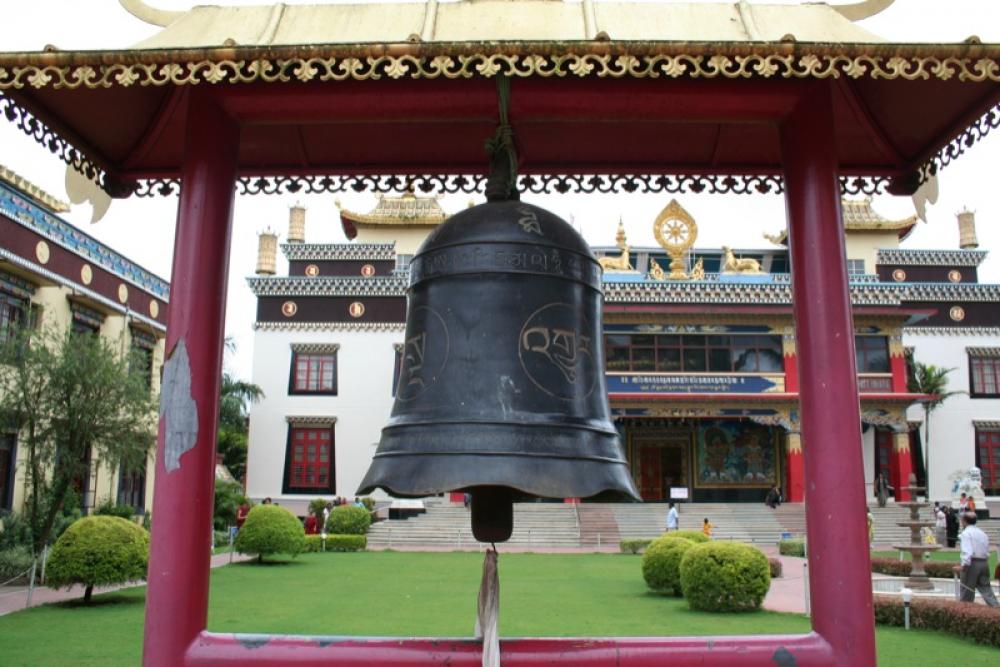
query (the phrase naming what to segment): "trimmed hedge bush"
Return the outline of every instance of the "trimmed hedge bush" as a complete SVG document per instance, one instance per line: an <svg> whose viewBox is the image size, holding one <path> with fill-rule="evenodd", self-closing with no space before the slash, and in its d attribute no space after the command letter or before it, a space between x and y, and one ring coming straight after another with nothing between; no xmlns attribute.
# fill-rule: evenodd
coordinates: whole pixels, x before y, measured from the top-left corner
<svg viewBox="0 0 1000 667"><path fill-rule="evenodd" d="M711 539L698 530L677 530L664 533L661 537L669 536L687 539L695 543L702 543L709 542Z"/></svg>
<svg viewBox="0 0 1000 667"><path fill-rule="evenodd" d="M680 578L683 594L692 609L716 612L747 611L759 608L770 586L770 575L768 559L761 551L748 545L736 542L710 542L696 545L687 551L680 563Z"/></svg>
<svg viewBox="0 0 1000 667"><path fill-rule="evenodd" d="M262 562L265 556L281 553L294 556L303 551L305 543L304 527L297 517L284 507L269 504L256 506L251 509L244 524L236 536L234 547L238 552L258 555L258 561Z"/></svg>
<svg viewBox="0 0 1000 667"><path fill-rule="evenodd" d="M802 540L782 540L778 542L779 554L787 556L805 557L805 542Z"/></svg>
<svg viewBox="0 0 1000 667"><path fill-rule="evenodd" d="M971 639L977 643L1000 649L1000 608L992 608L984 605L956 602L951 600L933 599L914 597L911 603L910 614L910 623L913 628L942 631L952 636L959 636ZM874 595L874 618L877 624L902 627L904 623L904 608L901 598L894 596Z"/></svg>
<svg viewBox="0 0 1000 667"><path fill-rule="evenodd" d="M0 550L0 584L13 580L20 580L25 578L25 574L30 568L34 559L29 548L24 546L17 546L4 550Z"/></svg>
<svg viewBox="0 0 1000 667"><path fill-rule="evenodd" d="M782 577L783 572L783 568L782 563L779 558L768 558L769 568L770 575L772 579Z"/></svg>
<svg viewBox="0 0 1000 667"><path fill-rule="evenodd" d="M118 517L97 515L83 518L73 523L57 540L50 554L46 569L46 584L55 588L68 587L74 584L85 585L84 601L89 603L94 586L122 583L145 579L149 555L149 534L137 524Z"/></svg>
<svg viewBox="0 0 1000 667"><path fill-rule="evenodd" d="M681 589L679 569L682 558L687 551L695 546L694 542L688 539L671 535L658 538L650 543L643 556L642 563L643 576L648 586L653 590L664 594L681 595Z"/></svg>
<svg viewBox="0 0 1000 667"><path fill-rule="evenodd" d="M134 508L130 506L113 504L110 499L97 507L94 512L97 515L101 515L116 516L127 520L131 520L135 514Z"/></svg>
<svg viewBox="0 0 1000 667"><path fill-rule="evenodd" d="M364 535L371 524L371 517L368 511L364 508L353 506L340 506L335 508L330 512L325 529L326 533L343 535L347 534L356 535Z"/></svg>
<svg viewBox="0 0 1000 667"><path fill-rule="evenodd" d="M367 545L367 538L363 535L346 535L328 534L327 537L325 550L328 552L338 552L357 551L364 550ZM307 552L321 552L323 549L321 535L307 535L305 538L305 546L304 550Z"/></svg>
<svg viewBox="0 0 1000 667"><path fill-rule="evenodd" d="M622 553L633 554L638 554L644 551L649 546L652 541L651 539L626 539L620 541L620 550Z"/></svg>
<svg viewBox="0 0 1000 667"><path fill-rule="evenodd" d="M897 559L887 558L872 558L871 563L871 572L894 576L910 576L912 565L910 560L901 561ZM929 577L949 579L953 577L953 568L959 563L927 560L924 564L924 569Z"/></svg>

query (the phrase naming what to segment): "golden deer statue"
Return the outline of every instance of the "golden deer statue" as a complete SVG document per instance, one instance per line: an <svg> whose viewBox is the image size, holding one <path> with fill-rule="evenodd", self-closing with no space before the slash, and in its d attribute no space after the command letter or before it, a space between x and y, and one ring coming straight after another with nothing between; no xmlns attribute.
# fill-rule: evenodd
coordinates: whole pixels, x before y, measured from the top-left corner
<svg viewBox="0 0 1000 667"><path fill-rule="evenodd" d="M722 270L723 273L736 273L759 274L763 273L757 260L749 258L737 258L729 246L722 246L724 256L724 260Z"/></svg>
<svg viewBox="0 0 1000 667"><path fill-rule="evenodd" d="M605 271L613 270L622 271L629 271L633 270L629 257L630 246L627 244L621 244L622 251L620 256L616 257L605 256L597 259L601 266Z"/></svg>

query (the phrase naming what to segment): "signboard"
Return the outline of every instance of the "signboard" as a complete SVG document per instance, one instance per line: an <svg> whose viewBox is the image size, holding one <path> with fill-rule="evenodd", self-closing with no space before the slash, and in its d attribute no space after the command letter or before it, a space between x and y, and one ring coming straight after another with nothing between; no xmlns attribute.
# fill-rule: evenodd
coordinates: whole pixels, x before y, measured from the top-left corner
<svg viewBox="0 0 1000 667"><path fill-rule="evenodd" d="M680 374L609 374L606 377L609 393L757 393L780 392L784 390L784 375Z"/></svg>
<svg viewBox="0 0 1000 667"><path fill-rule="evenodd" d="M670 498L676 500L687 500L689 497L689 489L686 487L670 487Z"/></svg>

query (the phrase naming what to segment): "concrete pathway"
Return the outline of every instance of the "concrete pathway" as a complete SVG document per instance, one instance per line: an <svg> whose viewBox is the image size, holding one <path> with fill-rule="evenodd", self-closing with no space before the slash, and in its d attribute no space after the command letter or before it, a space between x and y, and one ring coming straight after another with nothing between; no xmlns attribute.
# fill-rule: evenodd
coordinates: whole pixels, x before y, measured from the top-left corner
<svg viewBox="0 0 1000 667"><path fill-rule="evenodd" d="M36 587L32 593L31 607L51 603L83 598L84 586L75 585L68 589L53 589L46 587ZM20 611L26 608L28 586L10 586L0 587L0 616ZM213 554L211 561L211 568L221 567L230 563L230 553ZM95 594L105 593L135 587L142 583L115 586L99 587L94 589ZM253 557L236 553L233 557L233 562L245 560Z"/></svg>

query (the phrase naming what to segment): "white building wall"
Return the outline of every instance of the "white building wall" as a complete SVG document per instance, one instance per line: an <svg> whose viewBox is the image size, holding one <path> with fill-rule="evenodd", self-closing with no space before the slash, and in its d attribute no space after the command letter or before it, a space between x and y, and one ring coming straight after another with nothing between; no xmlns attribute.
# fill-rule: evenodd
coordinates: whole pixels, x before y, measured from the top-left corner
<svg viewBox="0 0 1000 667"><path fill-rule="evenodd" d="M911 332L904 331L903 345L914 348L914 358L921 363L954 369L949 375L949 390L965 392L951 397L932 412L930 419L929 454L930 497L934 500L948 500L951 496L951 483L948 478L952 473L972 467L975 463L975 420L1000 420L1000 399L975 398L969 397L970 383L967 347L996 347L1000 342L1000 337L987 335ZM907 416L910 421L924 421L923 407L918 405L909 409ZM926 449L927 443L924 427L921 425L921 439Z"/></svg>
<svg viewBox="0 0 1000 667"><path fill-rule="evenodd" d="M251 408L250 417L247 474L247 494L256 501L268 496L295 511L303 510L306 504L315 497L331 497L331 493L283 495L282 489L289 424L286 417L333 417L336 496L353 497L369 465L393 404L392 385L395 352L394 344L403 342L402 325L394 331L257 331L254 338L253 380L265 392L265 398ZM337 396L289 395L289 384L293 343L337 344Z"/></svg>

